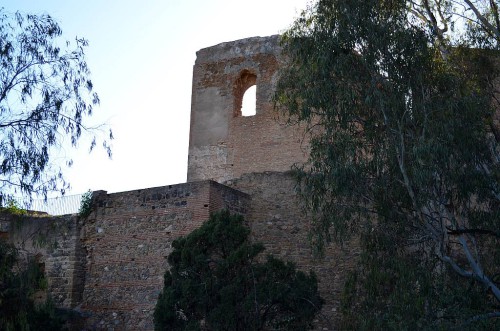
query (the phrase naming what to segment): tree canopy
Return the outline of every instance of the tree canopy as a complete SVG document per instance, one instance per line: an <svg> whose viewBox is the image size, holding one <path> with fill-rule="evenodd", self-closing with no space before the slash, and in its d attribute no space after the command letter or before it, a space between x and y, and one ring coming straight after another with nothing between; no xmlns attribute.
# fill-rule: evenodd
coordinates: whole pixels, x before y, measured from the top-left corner
<svg viewBox="0 0 500 331"><path fill-rule="evenodd" d="M423 275L436 280L442 267L464 279L473 280L482 290L481 310L454 311L453 319L483 319L500 315L496 307L500 301L498 272L500 259L499 186L499 153L494 80L498 75L498 56L494 50L498 47L498 7L496 1L321 0L304 12L283 36L283 51L290 63L281 73L275 97L276 105L294 121L306 123L311 138L309 163L296 166L302 196L313 223L313 243L321 251L323 245L333 239L341 241L352 233L359 233L367 240L364 244L364 276L375 276L383 261L400 259L403 264L414 258L413 282ZM373 289L374 279L364 278L364 285L357 284L354 288ZM388 301L384 301L386 312L397 314ZM394 267L392 277L400 277L403 269ZM430 295L422 299L423 305L431 308ZM432 314L434 321L439 319L436 308ZM436 283L429 282L430 287L438 292ZM390 287L380 292L389 297ZM446 279L448 287L456 280ZM383 245L387 240L398 245Z"/></svg>
<svg viewBox="0 0 500 331"><path fill-rule="evenodd" d="M86 124L99 100L89 76L90 72L85 59L85 48L89 45L85 39L76 38L74 42L64 42L58 39L62 33L62 29L50 15L12 14L0 9L0 193L5 196L15 193L30 197L32 193L46 196L49 191L58 190L64 193L68 186L64 179L60 167L54 164L51 158L51 151L67 141L75 147L83 133L93 134L97 131ZM111 151L108 142L104 140L103 145L110 156ZM90 149L96 145L96 139L94 135ZM109 139L113 139L110 131Z"/></svg>
<svg viewBox="0 0 500 331"><path fill-rule="evenodd" d="M248 242L249 229L243 225L243 217L239 215L230 215L227 210L213 214L202 226L185 237L181 237L173 242L173 250L168 259L170 270L165 273L163 290L159 297L154 314L155 326L156 330L260 330L264 329L283 330L305 330L310 328L313 318L322 306L322 300L318 294L316 277L313 273L307 274L296 270L293 264L268 256L265 262L259 262L258 256L264 249L262 245Z"/></svg>

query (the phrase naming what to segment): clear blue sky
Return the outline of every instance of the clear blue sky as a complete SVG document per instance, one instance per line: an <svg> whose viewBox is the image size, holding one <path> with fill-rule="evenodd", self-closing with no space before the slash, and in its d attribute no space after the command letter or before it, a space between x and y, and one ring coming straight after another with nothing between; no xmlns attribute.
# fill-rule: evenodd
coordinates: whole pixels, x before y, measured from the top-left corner
<svg viewBox="0 0 500 331"><path fill-rule="evenodd" d="M186 181L192 70L197 50L223 42L255 36L265 36L279 33L286 29L301 10L307 6L308 0L91 0L82 1L62 0L3 0L0 5L10 12L19 11L34 13L48 13L58 21L63 29L64 39L72 39L76 36L88 38L90 45L86 52L94 86L100 96L101 104L93 118L94 122L106 122L112 127L115 137L113 144L113 157L110 161L102 150L97 149L91 154L87 153L87 143L81 142L79 151L64 150L65 156L73 158L75 165L63 171L73 187L69 194L83 193L89 189L114 192L180 183Z"/></svg>

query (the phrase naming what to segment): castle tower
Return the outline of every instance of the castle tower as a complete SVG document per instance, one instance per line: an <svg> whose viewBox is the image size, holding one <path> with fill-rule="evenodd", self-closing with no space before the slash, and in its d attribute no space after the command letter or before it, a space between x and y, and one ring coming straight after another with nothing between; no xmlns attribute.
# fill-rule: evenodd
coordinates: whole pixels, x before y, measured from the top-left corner
<svg viewBox="0 0 500 331"><path fill-rule="evenodd" d="M280 118L273 106L272 97L277 79L278 69L282 63L278 35L268 37L255 37L221 44L198 51L193 73L192 103L188 171L188 181L211 179L221 183L247 173L271 171L287 171L295 163L302 163L307 159L306 144L303 140L303 132L296 126L292 127L285 124L286 120ZM256 114L252 116L242 116L241 107L244 94L252 85L256 85Z"/></svg>

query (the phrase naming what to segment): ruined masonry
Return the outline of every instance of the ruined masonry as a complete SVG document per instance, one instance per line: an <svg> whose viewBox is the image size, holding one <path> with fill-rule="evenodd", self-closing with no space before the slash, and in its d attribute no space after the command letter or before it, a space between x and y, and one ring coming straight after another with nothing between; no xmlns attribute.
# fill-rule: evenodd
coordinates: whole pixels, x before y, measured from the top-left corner
<svg viewBox="0 0 500 331"><path fill-rule="evenodd" d="M326 302L315 322L318 330L332 330L336 323L340 294L346 273L352 266L359 251L355 242L345 244L342 248L333 246L328 248L324 258L320 260L314 258L308 243L308 219L301 213L300 202L295 194L294 181L288 172L293 164L304 162L307 157L307 143L299 126L287 126L274 110L271 99L277 79L277 70L282 64L278 36L250 38L221 44L198 51L193 76L190 140L187 183L111 194L101 191L94 192L92 214L84 220L72 215L57 217L30 217L24 221L20 230L14 231L12 222L3 215L0 219L0 235L6 236L25 251L36 256L48 276L49 292L59 307L76 311L81 317L72 327L76 330L153 330L153 313L158 295L163 285L163 275L168 266L166 258L171 251L171 243L177 237L188 234L208 219L210 213L223 208L244 215L251 229L252 239L264 243L266 251L282 259L295 262L299 268L305 271L313 270L318 275L320 292ZM241 116L242 99L246 90L256 84L256 115ZM35 237L43 234L50 245L35 245Z"/></svg>

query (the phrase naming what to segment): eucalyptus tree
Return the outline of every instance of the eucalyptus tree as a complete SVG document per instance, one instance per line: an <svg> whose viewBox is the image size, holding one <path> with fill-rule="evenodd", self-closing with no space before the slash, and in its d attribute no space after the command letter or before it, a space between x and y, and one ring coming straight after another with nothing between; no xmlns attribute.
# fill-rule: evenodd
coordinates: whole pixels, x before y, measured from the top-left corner
<svg viewBox="0 0 500 331"><path fill-rule="evenodd" d="M473 280L484 287L485 309L472 318L482 319L500 315L494 307L500 303L499 273L500 251L500 209L498 125L495 115L494 94L494 80L498 75L496 53L468 46L497 49L498 43L498 8L496 2L375 0L321 0L304 12L283 35L283 50L290 64L282 70L275 96L276 106L290 116L290 120L306 123L310 137L310 157L308 163L295 167L306 209L311 214L313 242L319 250L332 239L342 241L355 231L378 243L391 232L394 245L390 245L394 251L416 252L427 259L420 262L433 275L442 265L462 277ZM458 19L464 20L466 25L454 26ZM428 260L437 259L432 268L427 264ZM462 5L467 7L461 11L456 8Z"/></svg>
<svg viewBox="0 0 500 331"><path fill-rule="evenodd" d="M60 147L65 140L76 146L83 133L93 135L98 131L86 124L99 100L89 76L90 72L85 59L85 48L89 45L85 39L76 38L74 42L66 42L59 40L62 30L55 20L48 15L35 15L18 13L12 14L0 9L0 194L5 196L14 193L30 197L32 193L46 196L49 191L58 190L63 191L69 186L65 181L60 168L54 164L51 154L52 149ZM110 156L111 151L105 139L102 144ZM90 148L97 144L94 135Z"/></svg>
<svg viewBox="0 0 500 331"><path fill-rule="evenodd" d="M496 0L409 0L407 4L410 14L420 21L423 27L430 30L433 35L435 43L439 46L442 51L452 43L459 42L481 47L496 48L499 46L500 38L500 17L498 9L499 2Z"/></svg>

